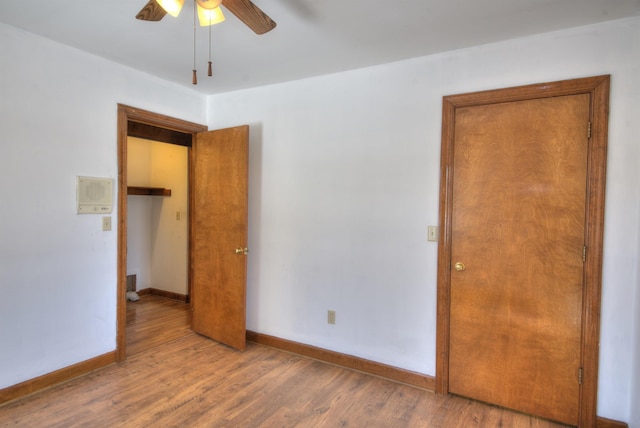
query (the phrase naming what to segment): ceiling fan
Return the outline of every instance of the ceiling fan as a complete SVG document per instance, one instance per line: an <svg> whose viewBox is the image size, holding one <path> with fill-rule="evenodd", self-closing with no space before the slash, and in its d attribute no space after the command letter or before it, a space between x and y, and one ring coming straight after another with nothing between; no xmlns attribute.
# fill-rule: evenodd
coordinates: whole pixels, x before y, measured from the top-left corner
<svg viewBox="0 0 640 428"><path fill-rule="evenodd" d="M192 73L192 84L197 85L196 54L196 25L195 21L197 13L201 26L209 26L209 58L207 75L212 77L211 44L211 26L225 20L219 5L224 6L246 25L257 34L263 34L276 27L276 23L250 0L194 0L194 63ZM168 13L176 18L183 6L185 0L150 0L136 15L136 19L147 21L159 21Z"/></svg>
<svg viewBox="0 0 640 428"><path fill-rule="evenodd" d="M257 34L263 34L271 30L276 27L276 23L250 0L197 0L196 2L199 10L214 11L221 5L232 13L252 30ZM185 0L149 0L136 16L137 19L149 21L160 21L168 12L173 16L177 16Z"/></svg>

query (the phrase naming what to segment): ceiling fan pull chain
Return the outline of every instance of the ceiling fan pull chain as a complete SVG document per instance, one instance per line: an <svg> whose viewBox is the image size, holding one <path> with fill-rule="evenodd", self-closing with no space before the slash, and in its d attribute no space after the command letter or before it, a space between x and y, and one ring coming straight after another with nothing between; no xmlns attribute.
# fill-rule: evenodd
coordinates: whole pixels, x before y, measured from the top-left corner
<svg viewBox="0 0 640 428"><path fill-rule="evenodd" d="M209 29L209 53L208 70L207 74L210 78L212 75L212 64L211 57L212 35L211 37L212 28L211 15L209 12Z"/></svg>
<svg viewBox="0 0 640 428"><path fill-rule="evenodd" d="M194 0L194 12L193 33L193 39L194 53L193 64L192 83L193 85L197 85L197 80L196 59L196 24L197 13L196 8L197 10L196 0Z"/></svg>

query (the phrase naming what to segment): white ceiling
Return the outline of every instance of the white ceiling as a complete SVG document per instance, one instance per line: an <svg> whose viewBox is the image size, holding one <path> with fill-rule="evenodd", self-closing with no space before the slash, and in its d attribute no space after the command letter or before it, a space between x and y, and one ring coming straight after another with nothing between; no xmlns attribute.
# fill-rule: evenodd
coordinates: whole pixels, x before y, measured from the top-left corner
<svg viewBox="0 0 640 428"><path fill-rule="evenodd" d="M205 76L208 57L208 29L198 27L197 52L198 86L191 85L191 72L193 65L193 4L188 0L178 19L168 15L160 22L138 21L135 16L148 0L60 0L50 1L0 0L0 21L202 92L209 94L298 79L452 50L576 26L640 15L640 0L279 0L252 0L277 23L277 28L264 35L256 35L225 9L226 21L212 28L214 77Z"/></svg>

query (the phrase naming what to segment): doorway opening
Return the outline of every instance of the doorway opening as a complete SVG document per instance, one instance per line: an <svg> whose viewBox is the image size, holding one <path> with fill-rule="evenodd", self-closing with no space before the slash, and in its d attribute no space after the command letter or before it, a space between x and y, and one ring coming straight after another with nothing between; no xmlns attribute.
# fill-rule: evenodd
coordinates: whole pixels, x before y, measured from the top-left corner
<svg viewBox="0 0 640 428"><path fill-rule="evenodd" d="M128 140L127 177L128 183L127 234L127 278L135 278L136 287L133 292L127 287L127 297L129 301L136 301L139 295L151 294L188 303L188 160L189 148L183 146L136 137L129 135Z"/></svg>
<svg viewBox="0 0 640 428"><path fill-rule="evenodd" d="M127 177L128 182L127 215L127 355L130 356L160 344L166 343L190 333L188 276L188 161L189 147L133 136L130 129L128 138Z"/></svg>
<svg viewBox="0 0 640 428"><path fill-rule="evenodd" d="M118 246L117 299L117 329L116 360L121 361L126 359L126 346L127 302L126 298L127 286L127 262L128 204L128 176L127 172L128 160L128 138L133 137L187 147L190 152L196 133L208 130L206 126L150 112L119 104L118 109ZM185 296L190 296L191 276L189 272L188 277L188 290ZM189 208L193 202L190 196L188 200ZM189 168L188 177L190 182L191 173ZM191 224L189 224L189 237L191 234Z"/></svg>

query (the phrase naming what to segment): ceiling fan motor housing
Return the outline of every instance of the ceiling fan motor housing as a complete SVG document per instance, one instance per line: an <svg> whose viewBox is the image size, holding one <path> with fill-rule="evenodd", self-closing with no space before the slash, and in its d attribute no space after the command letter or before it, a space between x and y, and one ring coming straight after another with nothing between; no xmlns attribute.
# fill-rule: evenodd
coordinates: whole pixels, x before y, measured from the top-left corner
<svg viewBox="0 0 640 428"><path fill-rule="evenodd" d="M201 7L208 10L211 10L216 8L219 7L222 2L222 0L197 0L197 4Z"/></svg>

